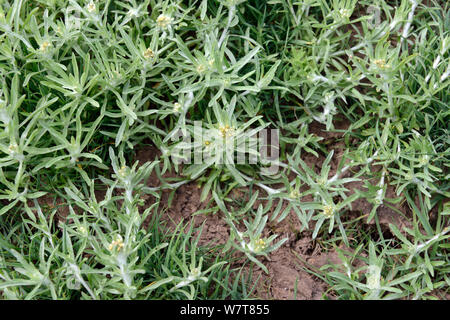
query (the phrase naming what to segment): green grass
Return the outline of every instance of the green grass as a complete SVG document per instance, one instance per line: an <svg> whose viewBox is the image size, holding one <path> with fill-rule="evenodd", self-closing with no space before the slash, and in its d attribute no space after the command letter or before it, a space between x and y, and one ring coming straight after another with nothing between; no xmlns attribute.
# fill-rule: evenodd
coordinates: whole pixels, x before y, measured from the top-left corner
<svg viewBox="0 0 450 320"><path fill-rule="evenodd" d="M306 268L327 284L331 295L343 299L421 299L444 298L449 291L449 220L450 114L449 83L450 13L447 1L227 0L0 0L0 299L234 299L257 298L255 280L234 260L235 252L241 252L250 265L267 271L264 261L286 241L276 234L263 237L266 224L280 223L292 212L300 221L299 233L309 230L327 251L344 244L350 251L340 253L343 265ZM231 231L226 246L200 246L198 236L185 220L173 231L163 224L162 194L192 180L202 186L201 200L209 199L208 213L223 213ZM180 131L196 137L195 121L200 121L209 139L197 147L222 154L223 137L245 138L266 128L280 129L280 160L268 160L256 154L254 164L217 164L213 161L180 165L184 144L175 139ZM392 207L394 213L408 221L410 227L380 226L379 206ZM161 151L161 156L150 162L136 164L134 154L143 144L152 144ZM249 201L236 202L238 210L231 208L230 192L237 187L247 188ZM44 204L48 197L70 211L64 221L56 217L60 208ZM372 204L372 210L362 212L354 203L361 198ZM152 171L161 182L160 187L149 188L146 183ZM280 171L274 175L262 174L269 165L280 165ZM312 132L319 123L323 134L343 138L323 138ZM349 190L349 182L361 182L363 189ZM265 198L269 204L253 210L253 204ZM345 149L340 155L331 142L339 142ZM311 155L318 159L316 167L304 160ZM96 191L106 189L105 199L95 198ZM386 196L389 185L395 189L395 199ZM166 172L176 172L178 179L165 179ZM337 123L348 123L344 129L337 129ZM145 203L148 194L153 201Z"/></svg>

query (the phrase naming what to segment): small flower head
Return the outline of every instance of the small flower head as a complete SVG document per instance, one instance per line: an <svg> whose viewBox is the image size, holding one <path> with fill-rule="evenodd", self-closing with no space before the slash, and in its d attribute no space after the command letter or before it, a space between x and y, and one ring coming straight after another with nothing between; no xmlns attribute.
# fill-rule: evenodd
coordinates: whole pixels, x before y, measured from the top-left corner
<svg viewBox="0 0 450 320"><path fill-rule="evenodd" d="M143 54L145 59L149 59L154 58L155 55L154 54L153 50L152 50L149 48L145 50Z"/></svg>
<svg viewBox="0 0 450 320"><path fill-rule="evenodd" d="M39 50L42 52L46 52L48 47L52 46L50 45L52 44L47 41L44 41L40 46Z"/></svg>
<svg viewBox="0 0 450 320"><path fill-rule="evenodd" d="M180 111L182 106L179 102L175 102L173 106L173 111L176 113Z"/></svg>
<svg viewBox="0 0 450 320"><path fill-rule="evenodd" d="M95 11L96 10L96 6L94 2L95 1L91 1L87 6L87 10L91 13Z"/></svg>
<svg viewBox="0 0 450 320"><path fill-rule="evenodd" d="M86 228L87 227L81 226L78 228L78 230L82 235L86 236L88 233L88 232Z"/></svg>
<svg viewBox="0 0 450 320"><path fill-rule="evenodd" d="M166 28L172 23L172 18L163 14L159 15L156 21L158 26L161 28L165 29Z"/></svg>
<svg viewBox="0 0 450 320"><path fill-rule="evenodd" d="M327 182L325 178L321 177L317 180L317 184L321 185L322 186L326 184Z"/></svg>
<svg viewBox="0 0 450 320"><path fill-rule="evenodd" d="M296 190L295 189L291 191L289 195L290 198L293 199L298 199L300 197L300 193Z"/></svg>
<svg viewBox="0 0 450 320"><path fill-rule="evenodd" d="M191 273L190 271L191 276L196 277L200 276L201 272L202 271L198 268L195 267L191 269Z"/></svg>
<svg viewBox="0 0 450 320"><path fill-rule="evenodd" d="M255 243L256 245L255 249L258 251L261 251L267 248L267 244L266 243L263 239L260 239Z"/></svg>
<svg viewBox="0 0 450 320"><path fill-rule="evenodd" d="M111 251L115 249L115 247L117 251L119 251L124 247L124 243L122 238L119 234L116 239L117 240L112 241L108 247L109 250Z"/></svg>
<svg viewBox="0 0 450 320"><path fill-rule="evenodd" d="M322 213L325 217L329 218L333 216L334 214L335 209L334 206L330 205L325 205L324 204Z"/></svg>
<svg viewBox="0 0 450 320"><path fill-rule="evenodd" d="M376 68L383 70L390 68L390 65L386 63L386 60L384 59L375 59L373 60L373 64L374 64Z"/></svg>
<svg viewBox="0 0 450 320"><path fill-rule="evenodd" d="M200 64L196 67L196 71L200 74L204 73L207 69L205 65L201 64Z"/></svg>
<svg viewBox="0 0 450 320"><path fill-rule="evenodd" d="M241 242L241 246L243 246L243 248L247 248L250 252L255 253L259 253L263 251L267 248L267 244L265 240L260 238L254 240L249 242L248 244L243 241Z"/></svg>
<svg viewBox="0 0 450 320"><path fill-rule="evenodd" d="M228 126L230 125L227 125L219 127L219 130L222 137L225 138L231 137L233 136L235 132L235 128Z"/></svg>

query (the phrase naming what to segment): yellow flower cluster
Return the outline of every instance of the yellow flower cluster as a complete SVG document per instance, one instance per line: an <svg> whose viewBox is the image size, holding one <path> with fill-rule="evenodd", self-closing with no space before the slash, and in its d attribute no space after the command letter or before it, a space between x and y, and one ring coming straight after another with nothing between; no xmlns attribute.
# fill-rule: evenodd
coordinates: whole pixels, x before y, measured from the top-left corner
<svg viewBox="0 0 450 320"><path fill-rule="evenodd" d="M48 49L47 48L51 46L51 45L48 41L44 41L40 46L40 49L39 50L43 52L44 52Z"/></svg>
<svg viewBox="0 0 450 320"><path fill-rule="evenodd" d="M149 59L153 58L154 56L154 52L149 48L145 50L143 56L144 54L144 58Z"/></svg>
<svg viewBox="0 0 450 320"><path fill-rule="evenodd" d="M117 247L117 251L120 251L124 246L123 240L121 238L117 238L119 239L112 241L108 248L111 252L115 247Z"/></svg>
<svg viewBox="0 0 450 320"><path fill-rule="evenodd" d="M289 195L289 197L293 199L297 199L300 195L300 193L296 190L292 190Z"/></svg>
<svg viewBox="0 0 450 320"><path fill-rule="evenodd" d="M225 138L230 137L234 134L234 130L236 130L228 125L225 126L221 126L219 129L220 132L222 136L223 137Z"/></svg>
<svg viewBox="0 0 450 320"><path fill-rule="evenodd" d="M322 214L328 218L332 217L334 213L334 207L330 205L326 205L323 207L323 211Z"/></svg>
<svg viewBox="0 0 450 320"><path fill-rule="evenodd" d="M265 248L266 250L267 245L265 241L262 239L258 239L260 240L255 241L254 246L255 249L254 250L255 252L259 252L264 250Z"/></svg>
<svg viewBox="0 0 450 320"><path fill-rule="evenodd" d="M95 11L96 10L96 6L94 2L92 0L87 6L87 10L91 13Z"/></svg>
<svg viewBox="0 0 450 320"><path fill-rule="evenodd" d="M174 103L173 110L175 112L179 112L180 108L181 110L181 104L179 102L175 102L177 103Z"/></svg>
<svg viewBox="0 0 450 320"><path fill-rule="evenodd" d="M376 59L374 60L373 61L374 65L380 69L386 69L390 67L390 65L388 64L386 64L386 60L384 59Z"/></svg>
<svg viewBox="0 0 450 320"><path fill-rule="evenodd" d="M171 24L172 20L173 19L165 15L161 14L157 19L156 21L158 26L162 28L165 28Z"/></svg>

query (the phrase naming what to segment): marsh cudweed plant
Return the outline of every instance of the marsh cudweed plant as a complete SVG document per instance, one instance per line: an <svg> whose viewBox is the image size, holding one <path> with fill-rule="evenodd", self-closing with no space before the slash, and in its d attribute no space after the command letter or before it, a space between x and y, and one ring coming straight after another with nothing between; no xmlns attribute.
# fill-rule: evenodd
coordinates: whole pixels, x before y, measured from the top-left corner
<svg viewBox="0 0 450 320"><path fill-rule="evenodd" d="M237 253L268 272L265 262L286 240L277 241L281 222L299 239L310 242L325 251L336 250L344 263L312 270L329 285L329 292L340 299L434 299L448 288L448 218L449 142L448 115L450 74L449 59L448 3L434 0L362 1L138 0L0 0L0 299L226 299L253 298L255 284L231 263ZM203 208L191 215L222 213L231 234L226 245L206 244L199 240L200 229L181 222L169 231L164 224L166 209L176 203L186 187L198 186Z"/></svg>
<svg viewBox="0 0 450 320"><path fill-rule="evenodd" d="M203 127L201 122L195 122L194 126L190 127L194 136L192 140L190 129L184 136L180 129L171 139L175 142L170 152L173 163L179 163L210 166L218 166L222 165L231 166L245 164L255 165L259 163L270 163L271 167L262 167L260 171L268 175L278 173L278 150L279 152L278 129L272 129L247 130L228 125L216 125ZM267 141L270 135L271 140Z"/></svg>

